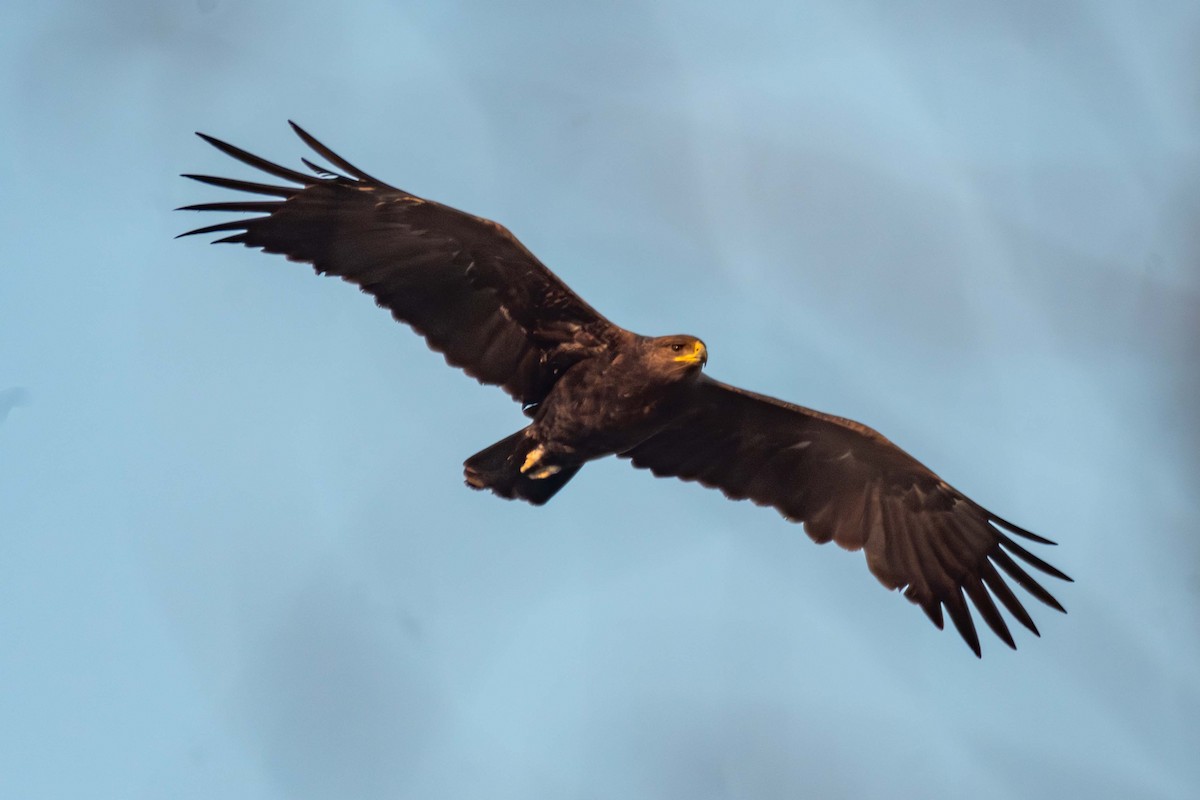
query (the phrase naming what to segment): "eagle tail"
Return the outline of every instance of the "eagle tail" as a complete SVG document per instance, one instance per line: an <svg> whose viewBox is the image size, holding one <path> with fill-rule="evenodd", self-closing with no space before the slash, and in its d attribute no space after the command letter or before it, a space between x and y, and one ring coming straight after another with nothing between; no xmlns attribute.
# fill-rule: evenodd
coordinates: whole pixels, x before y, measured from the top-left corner
<svg viewBox="0 0 1200 800"><path fill-rule="evenodd" d="M489 489L496 494L507 499L520 499L535 505L543 505L568 482L580 469L579 465L564 467L541 477L532 477L539 472L529 470L523 473L521 469L537 446L535 441L523 429L471 456L464 464L464 474L467 485L476 489Z"/></svg>

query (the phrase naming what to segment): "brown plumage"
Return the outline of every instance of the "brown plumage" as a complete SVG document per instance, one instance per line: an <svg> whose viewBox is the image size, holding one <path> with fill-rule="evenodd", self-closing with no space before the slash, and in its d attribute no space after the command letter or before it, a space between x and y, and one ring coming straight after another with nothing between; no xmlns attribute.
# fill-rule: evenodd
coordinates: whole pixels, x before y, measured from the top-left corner
<svg viewBox="0 0 1200 800"><path fill-rule="evenodd" d="M1060 612L1064 608L1026 571L1028 566L1064 581L1071 579L1016 543L1010 534L1042 544L1054 544L984 510L875 431L863 425L723 384L704 375L706 346L692 336L643 337L616 326L583 301L502 226L392 187L356 168L293 124L296 134L341 174L303 159L314 175L278 166L211 137L198 134L225 154L293 185L273 185L200 175L187 178L272 199L196 204L184 210L252 213L259 216L203 227L184 234L226 233L218 242L239 243L312 264L319 273L335 275L359 286L400 321L410 325L452 364L484 383L499 385L522 405L532 424L465 461L468 485L537 504L545 503L589 460L615 454L660 476L673 476L723 490L727 496L774 507L818 541L864 550L870 570L888 589L899 589L941 629L944 610L977 656L982 652L967 599L998 637L1016 647L999 606L1036 635L1038 629L1004 577Z"/></svg>

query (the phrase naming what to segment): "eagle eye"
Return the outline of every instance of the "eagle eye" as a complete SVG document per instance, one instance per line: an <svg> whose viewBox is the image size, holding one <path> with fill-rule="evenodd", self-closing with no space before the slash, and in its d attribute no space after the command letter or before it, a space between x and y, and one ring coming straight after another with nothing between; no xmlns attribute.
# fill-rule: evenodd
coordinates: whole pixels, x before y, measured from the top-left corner
<svg viewBox="0 0 1200 800"><path fill-rule="evenodd" d="M683 349L683 345L679 343L674 343L670 345L670 349L674 352L681 352Z"/></svg>

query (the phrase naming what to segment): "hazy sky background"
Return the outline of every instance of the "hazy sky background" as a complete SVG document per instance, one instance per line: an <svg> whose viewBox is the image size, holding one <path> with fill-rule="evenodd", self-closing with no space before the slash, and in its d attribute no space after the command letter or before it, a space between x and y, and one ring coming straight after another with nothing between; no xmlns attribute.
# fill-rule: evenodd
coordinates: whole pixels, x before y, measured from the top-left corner
<svg viewBox="0 0 1200 800"><path fill-rule="evenodd" d="M363 3L150 1L17 3L0 31L0 392L13 403L0 429L0 796L7 798L580 798L1189 798L1200 796L1200 424L1200 6L1192 2L949 2ZM988 508L1061 543L1038 551L1078 580L1053 587L1070 615L1030 604L1043 638L1018 630L1018 653L987 635L983 661L868 574L861 555L815 545L775 513L609 462L593 465L541 510L463 488L461 460L524 424L514 403L456 372L354 289L273 256L171 236L214 219L169 210L225 195L177 177L182 171L252 176L190 134L199 129L293 166L305 151L284 123L291 117L382 180L503 222L576 290L617 322L649 334L692 332L707 340L712 375L873 425Z"/></svg>

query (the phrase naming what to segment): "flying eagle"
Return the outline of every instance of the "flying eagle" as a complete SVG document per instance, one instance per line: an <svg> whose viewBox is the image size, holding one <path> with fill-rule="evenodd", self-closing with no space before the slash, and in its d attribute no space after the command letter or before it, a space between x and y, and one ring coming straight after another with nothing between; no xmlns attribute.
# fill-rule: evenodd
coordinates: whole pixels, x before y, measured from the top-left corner
<svg viewBox="0 0 1200 800"><path fill-rule="evenodd" d="M1012 535L1047 546L1054 543L1004 520L975 503L873 429L859 423L730 386L704 375L707 346L693 335L646 337L616 326L579 297L501 225L395 188L356 168L292 122L296 134L340 173L302 158L312 175L277 165L205 134L197 135L227 155L292 185L267 184L205 175L184 175L200 182L271 199L195 204L180 210L253 213L258 215L199 228L182 235L223 233L217 242L236 243L280 254L357 285L467 374L505 390L532 420L529 425L465 461L467 485L538 505L545 503L589 461L614 454L658 476L672 476L722 490L726 496L773 507L820 543L834 541L848 550L864 549L869 570L889 589L898 589L942 629L943 608L977 657L982 652L967 598L999 638L1015 650L1015 643L996 601L1035 635L1038 629L1003 575L1043 603L1063 612L1064 608L1019 562L1062 580L1072 579L1016 543Z"/></svg>

